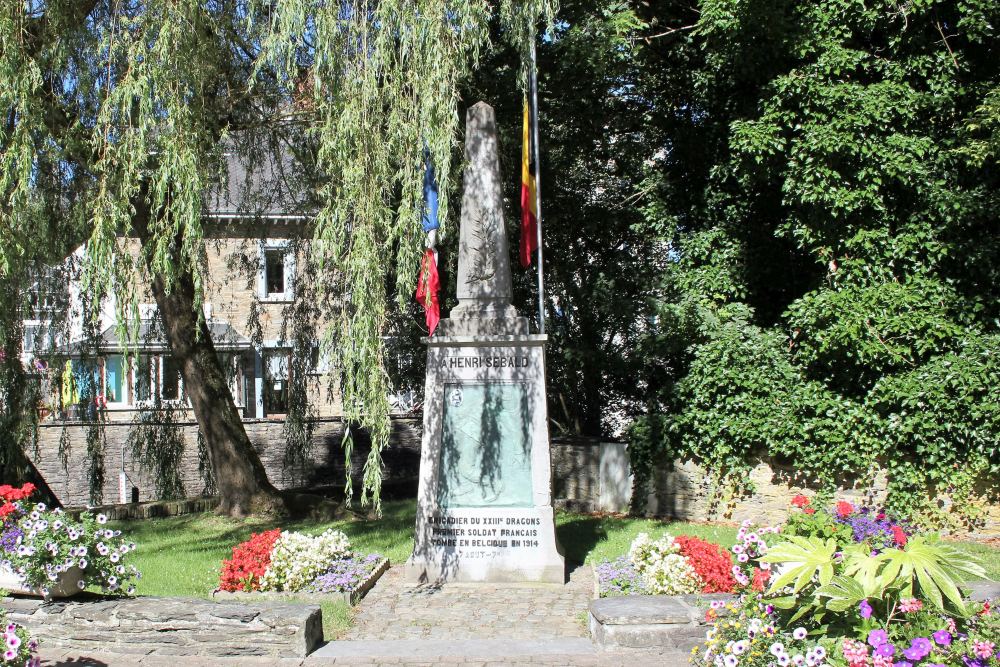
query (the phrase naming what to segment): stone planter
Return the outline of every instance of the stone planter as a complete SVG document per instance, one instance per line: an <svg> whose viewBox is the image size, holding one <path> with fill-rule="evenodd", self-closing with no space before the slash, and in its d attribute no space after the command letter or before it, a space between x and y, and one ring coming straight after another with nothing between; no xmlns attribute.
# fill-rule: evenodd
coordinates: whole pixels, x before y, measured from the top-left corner
<svg viewBox="0 0 1000 667"><path fill-rule="evenodd" d="M83 571L78 567L74 566L60 575L58 580L49 586L47 595L39 589L29 587L21 576L16 573L7 564L0 564L0 588L14 594L26 595L44 598L46 600L71 597L81 591L78 584L83 578Z"/></svg>
<svg viewBox="0 0 1000 667"><path fill-rule="evenodd" d="M350 592L317 593L301 592L263 592L259 591L247 592L241 591L231 592L219 590L212 591L212 598L219 601L237 601L246 602L256 600L266 600L286 602L294 602L317 603L328 601L342 600L348 604L355 605L370 591L380 577L389 569L390 565L388 558L384 558L376 563L372 571L364 581L354 590Z"/></svg>

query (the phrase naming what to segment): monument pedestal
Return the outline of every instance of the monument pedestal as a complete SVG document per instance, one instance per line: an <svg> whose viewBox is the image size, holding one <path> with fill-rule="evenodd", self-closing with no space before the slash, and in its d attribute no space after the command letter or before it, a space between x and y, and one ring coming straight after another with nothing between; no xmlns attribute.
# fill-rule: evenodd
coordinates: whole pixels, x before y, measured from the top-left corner
<svg viewBox="0 0 1000 667"><path fill-rule="evenodd" d="M448 581L483 582L564 582L565 562L555 539L544 375L546 335L436 337L428 339L424 424L414 551L406 565L407 580L416 583Z"/></svg>

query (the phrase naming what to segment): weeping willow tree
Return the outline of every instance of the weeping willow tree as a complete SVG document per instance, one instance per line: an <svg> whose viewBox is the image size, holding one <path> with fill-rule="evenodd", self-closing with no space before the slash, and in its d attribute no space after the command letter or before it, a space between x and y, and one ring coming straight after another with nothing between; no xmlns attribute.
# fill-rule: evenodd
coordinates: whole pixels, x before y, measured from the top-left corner
<svg viewBox="0 0 1000 667"><path fill-rule="evenodd" d="M135 341L139 327L137 274L153 293L174 358L178 360L226 514L281 512L284 501L269 481L237 414L202 313L206 268L205 194L218 186L225 150L242 144L234 139L248 132L290 133L315 145L316 190L310 261L316 265L316 289L338 301L336 316L321 338L340 378L345 417L369 428L374 445L363 469L362 502L378 502L381 477L380 450L388 440L389 424L383 336L393 299L384 287L389 275L397 276L396 303L406 304L415 282L422 239L419 218L424 157L428 152L441 179L441 219L447 219L453 151L458 136L457 89L489 46L488 23L498 14L506 37L524 55L542 22L552 20L554 0L282 0L29 0L4 3L0 24L0 278L15 287L41 238L54 232L86 240L85 288L96 305L113 289L119 339ZM138 253L122 239L139 239Z"/></svg>

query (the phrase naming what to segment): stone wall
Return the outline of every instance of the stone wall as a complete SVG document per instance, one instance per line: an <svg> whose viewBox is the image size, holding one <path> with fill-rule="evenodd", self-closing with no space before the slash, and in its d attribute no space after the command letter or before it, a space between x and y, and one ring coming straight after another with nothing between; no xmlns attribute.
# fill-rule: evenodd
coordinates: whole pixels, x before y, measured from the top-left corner
<svg viewBox="0 0 1000 667"><path fill-rule="evenodd" d="M754 492L744 497L728 498L715 492L712 479L705 469L691 461L660 461L655 471L646 500L646 515L694 521L728 520L738 522L749 519L759 523L772 524L783 522L787 518L792 498L798 494L813 496L819 488L815 480L804 479L794 468L767 457L760 457L748 476ZM836 497L860 505L883 502L886 496L887 478L885 470L875 470L873 485L856 480L839 480ZM1000 535L1000 505L985 502L983 520L979 525L971 527L956 525L953 532L966 533L975 539ZM938 497L939 505L947 511L950 506L951 498Z"/></svg>
<svg viewBox="0 0 1000 667"><path fill-rule="evenodd" d="M30 452L37 468L61 503L68 506L119 502L119 474L122 469L124 448L124 468L131 485L138 488L140 501L159 500L154 472L140 467L125 445L132 423L108 423L103 425L104 484L102 497L98 503L91 503L88 471L91 462L87 454L88 425L79 423L47 423L40 426L37 451ZM296 470L284 464L285 447L284 422L277 420L250 420L243 422L248 434L260 456L270 479L279 488L340 487L345 481L345 459L342 447L345 424L340 418L317 419L305 466ZM420 421L413 419L394 419L390 446L383 452L387 485L415 481L418 475L421 426ZM176 452L176 469L183 487L183 494L188 497L204 495L208 489L199 462L196 422L183 422L176 425L182 432L183 452ZM351 464L357 479L369 450L368 435L355 429L355 446Z"/></svg>
<svg viewBox="0 0 1000 667"><path fill-rule="evenodd" d="M585 438L554 439L550 448L553 468L553 496L558 506L580 511L623 510L627 507L631 479L614 456L624 445ZM279 420L248 420L243 423L272 481L278 488L337 487L343 485L345 465L343 450L344 422L336 418L317 420L306 467L301 470L290 470L284 464L284 423ZM37 452L32 456L34 463L52 490L64 505L76 507L91 505L88 477L87 439L89 428L87 424L49 422L40 426ZM140 468L125 445L132 423L113 422L104 424L104 477L102 504L119 503L119 474L122 468L122 453L125 448L124 468L131 486L138 487L140 502L159 500L153 472ZM418 477L422 425L420 419L396 418L393 423L390 445L383 453L387 486L395 484L415 490ZM197 442L197 425L192 421L177 424L182 433L184 449L177 458L177 468L186 498L201 496L208 491L203 473L200 469ZM357 480L369 450L366 433L356 432L352 466ZM66 455L60 456L60 440Z"/></svg>
<svg viewBox="0 0 1000 667"><path fill-rule="evenodd" d="M797 475L794 469L767 458L760 458L748 477L756 489L752 495L715 502L711 479L704 469L690 461L661 461L657 466L644 507L647 515L695 521L741 521L747 518L772 524L785 520L794 494L814 495L816 484ZM554 438L551 444L554 504L575 511L625 511L630 500L631 478L624 445L587 438ZM343 420L334 418L317 420L306 468L292 471L283 466L284 449L283 422L278 420L251 420L244 423L272 481L280 488L339 487L344 483ZM33 458L39 470L61 502L70 506L88 505L87 425L49 423L41 426L38 453ZM394 418L390 447L383 452L387 487L396 484L415 492L419 469L421 426L420 419ZM119 502L118 476L122 461L122 447L131 424L106 424L104 504ZM199 465L195 423L181 423L185 445L178 467L186 497L202 496L206 489ZM877 502L885 497L886 475L878 472L873 487L852 486L850 479L842 482L837 497L864 504L870 491ZM152 474L139 468L126 451L125 469L142 502L158 499ZM974 537L1000 536L1000 505L986 504L984 522L968 531ZM369 450L365 432L357 432L352 464L356 480ZM58 452L61 437L68 443L65 465Z"/></svg>

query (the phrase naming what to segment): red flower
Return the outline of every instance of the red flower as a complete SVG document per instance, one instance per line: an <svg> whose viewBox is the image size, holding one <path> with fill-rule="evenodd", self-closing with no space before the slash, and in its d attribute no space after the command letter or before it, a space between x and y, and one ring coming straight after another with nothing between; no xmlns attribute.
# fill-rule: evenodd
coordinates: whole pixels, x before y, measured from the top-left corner
<svg viewBox="0 0 1000 667"><path fill-rule="evenodd" d="M853 514L855 510L854 506L850 503L845 501L839 501L836 505L836 510L839 517L844 518Z"/></svg>
<svg viewBox="0 0 1000 667"><path fill-rule="evenodd" d="M805 514L809 514L810 515L815 514L815 509L810 507L808 507L803 510Z"/></svg>
<svg viewBox="0 0 1000 667"><path fill-rule="evenodd" d="M223 560L220 581L220 588L225 591L251 591L259 589L260 581L270 563L271 552L281 533L280 529L273 530L251 535L250 539L234 547L232 560Z"/></svg>
<svg viewBox="0 0 1000 667"><path fill-rule="evenodd" d="M713 609L709 608L705 614L705 623L710 623L718 616L717 612Z"/></svg>
<svg viewBox="0 0 1000 667"><path fill-rule="evenodd" d="M735 591L736 583L732 575L732 558L729 552L718 545L692 536L680 535L675 538L675 542L679 547L679 551L693 568L703 584L701 593L726 593Z"/></svg>
<svg viewBox="0 0 1000 667"><path fill-rule="evenodd" d="M988 601L983 603L983 607L980 613L980 615L984 616L989 614L991 609L991 607Z"/></svg>
<svg viewBox="0 0 1000 667"><path fill-rule="evenodd" d="M763 570L759 568L755 568L752 583L752 588L757 591L763 592L765 590L766 586L770 579L771 573L768 571Z"/></svg>
<svg viewBox="0 0 1000 667"><path fill-rule="evenodd" d="M796 507L802 508L808 506L810 503L809 499L805 496L800 494L793 497L791 504Z"/></svg>
<svg viewBox="0 0 1000 667"><path fill-rule="evenodd" d="M11 502L26 499L36 490L36 486L30 482L25 484L20 488L15 488L7 484L0 485L0 499Z"/></svg>
<svg viewBox="0 0 1000 667"><path fill-rule="evenodd" d="M879 512L876 516L877 520L885 520L887 515L883 512Z"/></svg>
<svg viewBox="0 0 1000 667"><path fill-rule="evenodd" d="M901 547L906 545L908 540L907 536L905 532L901 527L894 525L891 529L893 534L894 540L897 546Z"/></svg>
<svg viewBox="0 0 1000 667"><path fill-rule="evenodd" d="M0 518L3 518L16 511L18 507L13 504L14 503L6 502L0 507Z"/></svg>

